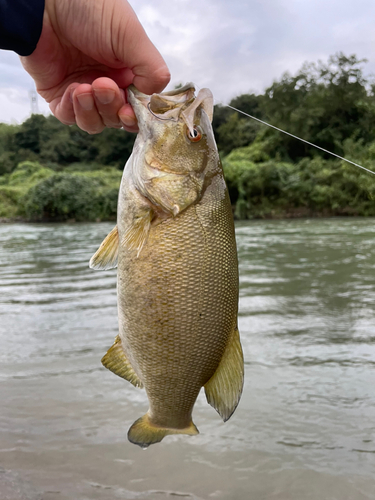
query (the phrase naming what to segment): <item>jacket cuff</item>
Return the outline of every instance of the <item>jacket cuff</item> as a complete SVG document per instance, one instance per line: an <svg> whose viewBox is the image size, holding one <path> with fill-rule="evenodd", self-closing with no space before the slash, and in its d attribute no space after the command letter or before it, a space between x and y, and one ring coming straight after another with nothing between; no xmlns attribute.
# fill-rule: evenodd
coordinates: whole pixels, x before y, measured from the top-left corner
<svg viewBox="0 0 375 500"><path fill-rule="evenodd" d="M13 50L21 56L28 56L35 50L41 34L43 23L43 17L45 4L45 0L0 0L0 49Z"/></svg>

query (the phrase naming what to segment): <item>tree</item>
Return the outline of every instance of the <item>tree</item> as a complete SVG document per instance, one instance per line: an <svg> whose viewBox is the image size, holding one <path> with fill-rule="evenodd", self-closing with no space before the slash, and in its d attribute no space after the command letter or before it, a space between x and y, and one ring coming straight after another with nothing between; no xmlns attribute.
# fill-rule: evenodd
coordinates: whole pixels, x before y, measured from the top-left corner
<svg viewBox="0 0 375 500"><path fill-rule="evenodd" d="M125 164L132 152L133 146L136 135L123 130L113 129L105 129L103 132L95 137L95 144L98 150L98 154L95 160L99 163L107 165L115 166L120 169L123 169Z"/></svg>
<svg viewBox="0 0 375 500"><path fill-rule="evenodd" d="M285 72L280 81L274 82L266 91L261 106L269 122L278 127L338 154L343 154L342 144L344 140L349 138L364 139L365 143L375 139L375 99L370 91L371 82L363 76L362 64L366 61L358 59L354 54L348 57L341 53L330 57L327 64L320 61L316 64L305 64L295 77ZM316 155L316 150L294 139L285 136L274 130L269 130L267 136L272 138L272 154L280 153L286 159L296 160L305 156Z"/></svg>

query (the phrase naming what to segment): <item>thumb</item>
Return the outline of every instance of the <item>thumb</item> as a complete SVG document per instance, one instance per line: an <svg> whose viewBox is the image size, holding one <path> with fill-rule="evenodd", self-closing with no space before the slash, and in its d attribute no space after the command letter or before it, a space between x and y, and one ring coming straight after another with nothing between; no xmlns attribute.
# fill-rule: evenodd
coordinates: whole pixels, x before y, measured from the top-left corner
<svg viewBox="0 0 375 500"><path fill-rule="evenodd" d="M132 72L134 76L133 83L137 89L146 94L158 93L162 91L170 81L170 72L162 56L148 37L145 31L133 10L129 5L131 12L128 13L126 22L120 22L121 15L117 29L112 32L118 35L112 37L113 49L118 59L124 63Z"/></svg>

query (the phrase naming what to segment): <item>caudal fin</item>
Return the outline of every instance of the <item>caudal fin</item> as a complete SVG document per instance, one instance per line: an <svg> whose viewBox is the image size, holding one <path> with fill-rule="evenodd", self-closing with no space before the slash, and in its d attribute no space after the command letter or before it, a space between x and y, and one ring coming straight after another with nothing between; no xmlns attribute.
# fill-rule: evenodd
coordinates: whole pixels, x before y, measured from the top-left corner
<svg viewBox="0 0 375 500"><path fill-rule="evenodd" d="M188 427L179 429L180 428L166 428L154 425L150 421L148 414L145 414L144 416L135 421L128 431L128 438L131 443L136 444L145 449L150 445L160 442L166 435L177 434L195 435L200 433L192 421Z"/></svg>

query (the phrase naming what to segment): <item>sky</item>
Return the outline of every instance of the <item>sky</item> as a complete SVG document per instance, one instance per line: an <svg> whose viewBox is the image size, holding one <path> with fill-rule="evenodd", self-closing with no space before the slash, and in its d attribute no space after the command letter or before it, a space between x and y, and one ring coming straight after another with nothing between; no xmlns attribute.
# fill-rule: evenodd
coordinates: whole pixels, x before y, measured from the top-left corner
<svg viewBox="0 0 375 500"><path fill-rule="evenodd" d="M177 84L193 81L199 88L207 87L211 89L217 103L225 103L241 93L262 92L286 71L293 74L306 62L327 61L329 56L341 51L346 55L356 54L360 58L366 58L365 74L375 74L375 0L200 0L195 2L190 0L129 0L150 38L160 51L170 68L172 78L168 89L172 89ZM20 123L30 116L31 109L29 92L34 89L33 80L23 69L16 54L0 50L0 122ZM48 104L39 96L38 101L39 111L46 115L49 111Z"/></svg>

